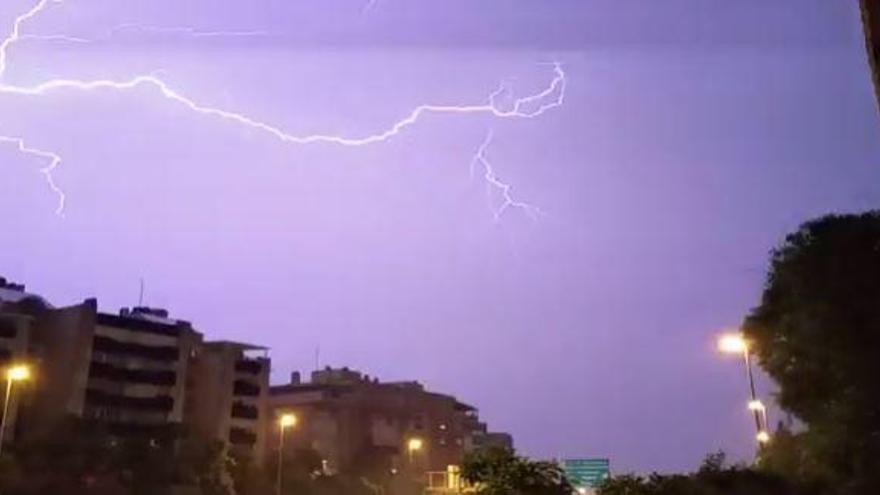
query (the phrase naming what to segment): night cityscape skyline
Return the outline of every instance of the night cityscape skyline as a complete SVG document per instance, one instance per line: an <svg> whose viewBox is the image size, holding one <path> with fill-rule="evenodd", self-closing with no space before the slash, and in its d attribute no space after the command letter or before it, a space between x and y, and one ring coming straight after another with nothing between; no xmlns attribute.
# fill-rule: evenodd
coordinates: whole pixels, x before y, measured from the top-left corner
<svg viewBox="0 0 880 495"><path fill-rule="evenodd" d="M517 448L533 458L608 457L619 471L678 471L693 468L708 453L722 448L738 461L754 455L754 436L740 364L717 355L717 333L737 326L761 296L769 251L808 217L870 208L880 200L877 113L857 2L796 1L727 3L710 6L684 0L657 3L644 1L471 2L341 1L332 8L319 1L260 0L247 6L198 0L175 8L176 2L47 1L5 48L0 71L0 161L4 176L0 198L0 274L63 307L95 296L106 313L139 304L141 279L144 283L143 305L165 308L219 340L254 341L271 349L273 384L286 383L292 371L347 366L391 381L413 379L474 404L491 427L513 434ZM9 0L0 5L0 39L8 39L17 18L40 3L34 0ZM761 374L757 385L767 397L775 386ZM58 158L49 183L41 170ZM770 403L770 423L784 418Z"/></svg>

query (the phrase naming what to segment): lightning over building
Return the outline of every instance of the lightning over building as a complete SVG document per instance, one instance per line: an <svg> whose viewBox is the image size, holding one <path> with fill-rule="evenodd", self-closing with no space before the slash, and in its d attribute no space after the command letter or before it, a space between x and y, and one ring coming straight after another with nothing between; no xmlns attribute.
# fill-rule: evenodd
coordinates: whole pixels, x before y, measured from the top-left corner
<svg viewBox="0 0 880 495"><path fill-rule="evenodd" d="M543 90L527 96L517 97L506 85L502 85L482 102L473 104L425 104L417 106L401 119L370 134L356 136L328 134L294 135L278 126L240 112L208 105L186 95L158 76L150 74L137 75L125 80L100 79L84 80L69 78L57 78L26 86L5 83L5 74L9 66L9 51L14 44L28 38L65 39L60 35L27 35L22 33L22 26L48 8L51 3L59 3L64 0L39 0L32 8L14 19L11 32L0 44L0 93L25 98L35 98L49 93L65 91L125 91L140 87L152 88L156 94L171 103L181 105L195 113L223 120L264 133L282 142L301 145L323 143L352 147L381 143L392 139L431 114L486 115L499 119L532 119L562 105L565 97L566 75L561 64L557 62L551 64L553 77ZM511 186L499 180L486 156L486 150L492 138L491 132L474 157L474 162L484 167L484 181L500 192L504 201L495 214L496 220L510 207L521 208L533 217L538 210L530 205L514 200L510 193ZM19 150L52 159L51 164L43 170L50 188L60 196L58 214L64 212L64 193L56 186L52 173L62 159L54 153L26 148L20 138L6 137L7 141L19 143ZM187 28L174 28L176 32L184 32L192 37L206 33ZM69 41L87 41L81 38L70 37ZM222 35L218 30L211 35Z"/></svg>

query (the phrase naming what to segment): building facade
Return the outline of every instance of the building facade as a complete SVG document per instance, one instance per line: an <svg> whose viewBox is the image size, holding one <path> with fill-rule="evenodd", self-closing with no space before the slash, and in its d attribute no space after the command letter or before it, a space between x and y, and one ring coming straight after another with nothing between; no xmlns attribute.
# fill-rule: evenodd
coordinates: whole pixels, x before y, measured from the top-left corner
<svg viewBox="0 0 880 495"><path fill-rule="evenodd" d="M265 348L240 343L207 341L189 322L171 318L166 310L144 307L124 308L116 314L100 312L95 298L76 305L56 309L38 296L26 293L23 287L0 280L0 370L18 362L27 363L33 376L16 391L10 409L5 438L10 442L18 432L39 437L67 418L76 418L99 423L115 434L141 434L157 439L178 438L181 433L194 432L204 438L218 440L260 462L264 451L269 384L270 362Z"/></svg>
<svg viewBox="0 0 880 495"><path fill-rule="evenodd" d="M200 342L191 359L187 378L184 416L187 426L205 437L223 440L236 452L251 458L258 463L262 463L265 450L265 437L267 430L270 362L266 348L242 343L221 341L217 342Z"/></svg>
<svg viewBox="0 0 880 495"><path fill-rule="evenodd" d="M328 368L312 373L310 383L301 383L296 372L288 385L272 386L270 394L270 414L277 417L285 413L294 413L298 419L296 427L286 433L285 448L293 451L304 448L313 449L321 455L327 470L361 474L402 473L424 478L425 473L445 470L461 463L465 453L479 446L488 433L485 424L479 420L477 410L451 396L428 391L418 382L383 382L347 368L337 369ZM268 436L270 450L277 452L279 430L274 423Z"/></svg>
<svg viewBox="0 0 880 495"><path fill-rule="evenodd" d="M449 395L428 391L419 382L383 382L347 368L327 368L313 372L309 382L303 383L295 372L288 384L270 387L271 362L266 348L237 342L209 341L187 321L171 318L166 310L144 307L124 308L115 314L100 312L96 299L88 299L79 304L57 308L20 286L0 278L0 370L21 361L33 369L31 380L17 388L7 417L6 442L20 435L41 436L69 417L104 425L111 433L147 435L151 439L177 439L182 432L221 441L232 451L262 464L277 457L281 430L277 418L289 412L297 417L296 425L285 431L285 454L305 448L321 456L324 472L342 472L389 483L395 480L419 480L424 486L432 473L452 473L470 450L494 446L513 447L510 435L490 432L475 408Z"/></svg>
<svg viewBox="0 0 880 495"><path fill-rule="evenodd" d="M31 336L36 314L48 307L48 303L38 296L25 292L25 286L9 282L4 278L0 277L0 370L6 370L15 364L27 362L29 356ZM4 443L14 441L19 429L19 404L30 396L30 390L17 385L14 393L10 393L10 402L5 412L8 417L4 418L5 427L3 438ZM0 418L5 413L0 409ZM4 396L0 400L5 400Z"/></svg>
<svg viewBox="0 0 880 495"><path fill-rule="evenodd" d="M114 432L164 430L182 425L185 381L189 359L200 337L187 321L169 319L166 311L147 308L122 309L118 314L99 313L96 300L90 299L78 305L48 310L36 318L32 340L32 360L39 381L28 414L33 420L32 429L48 429L64 417L71 416L104 423Z"/></svg>

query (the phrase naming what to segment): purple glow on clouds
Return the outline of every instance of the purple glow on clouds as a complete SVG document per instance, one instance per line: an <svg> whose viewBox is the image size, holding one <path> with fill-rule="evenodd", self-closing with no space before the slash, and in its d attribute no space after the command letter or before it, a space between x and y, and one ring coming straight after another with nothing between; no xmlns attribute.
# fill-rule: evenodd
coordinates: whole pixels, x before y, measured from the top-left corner
<svg viewBox="0 0 880 495"><path fill-rule="evenodd" d="M742 458L751 454L751 433L741 367L713 353L714 331L737 322L759 295L767 250L803 219L820 213L874 207L880 198L880 153L876 113L855 4L819 1L749 2L631 1L410 1L348 2L305 1L207 2L65 0L25 27L28 38L10 49L4 84L27 87L58 78L126 80L151 73L201 104L241 112L295 135L373 135L426 104L482 105L502 80L520 97L542 92L554 76L548 62L562 61L567 83L564 104L535 118L499 119L490 112L427 115L394 138L365 147L284 143L258 129L203 115L167 100L147 85L126 91L59 91L32 98L0 91L0 135L24 137L31 148L64 157L53 178L69 197L63 220L54 214L57 199L40 172L48 160L19 152L17 143L1 143L0 272L63 305L96 295L105 311L136 303L139 277L146 278L148 304L166 307L210 335L271 345L277 378L312 367L317 346L326 364L354 366L387 379L416 378L477 405L493 428L511 431L524 452L538 456L609 455L616 469L687 469L718 447ZM514 196L547 212L535 221L521 208L492 216L504 199L495 187L487 210L485 168L471 176L471 164L492 131L485 157ZM33 0L0 2L0 38L14 18L34 6Z"/></svg>

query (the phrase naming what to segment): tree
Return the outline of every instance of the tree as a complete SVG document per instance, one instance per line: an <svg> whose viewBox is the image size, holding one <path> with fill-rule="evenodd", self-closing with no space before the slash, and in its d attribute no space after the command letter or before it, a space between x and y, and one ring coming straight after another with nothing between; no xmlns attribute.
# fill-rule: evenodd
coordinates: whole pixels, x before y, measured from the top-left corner
<svg viewBox="0 0 880 495"><path fill-rule="evenodd" d="M227 469L233 481L234 486L234 490L237 495L275 495L275 488L268 473L260 469L249 454L231 448L226 460Z"/></svg>
<svg viewBox="0 0 880 495"><path fill-rule="evenodd" d="M877 102L880 103L880 4L875 0L861 0L861 8L866 50L871 71Z"/></svg>
<svg viewBox="0 0 880 495"><path fill-rule="evenodd" d="M880 493L880 211L854 215L831 215L805 223L772 252L770 271L760 303L744 321L744 332L758 356L760 364L780 386L779 404L803 421L807 428L796 441L803 457L820 470L808 475L821 478L840 488L842 493Z"/></svg>
<svg viewBox="0 0 880 495"><path fill-rule="evenodd" d="M231 495L233 491L232 480L226 469L226 447L222 441L214 439L208 439L196 436L191 436L183 440L178 450L178 470L177 477L179 483L198 487L201 495Z"/></svg>
<svg viewBox="0 0 880 495"><path fill-rule="evenodd" d="M573 488L565 477L561 467L552 462L534 461L515 455L511 449L491 448L477 451L468 455L462 464L462 476L467 482L477 485L477 493L484 495L569 495L573 493Z"/></svg>
<svg viewBox="0 0 880 495"><path fill-rule="evenodd" d="M598 491L598 495L817 495L824 492L813 491L787 480L783 477L767 472L741 466L729 466L725 464L725 454L718 452L707 456L697 471L687 475L679 474L663 475L654 473L646 477L637 476L632 474L612 477L604 482Z"/></svg>
<svg viewBox="0 0 880 495"><path fill-rule="evenodd" d="M0 489L4 495L33 495L50 493L102 495L161 495L167 493L182 493L181 488L200 495L231 495L231 483L224 467L224 445L220 442L183 434L175 429L164 428L113 434L105 425L75 418L68 418L42 434L29 436L13 445L0 460Z"/></svg>

